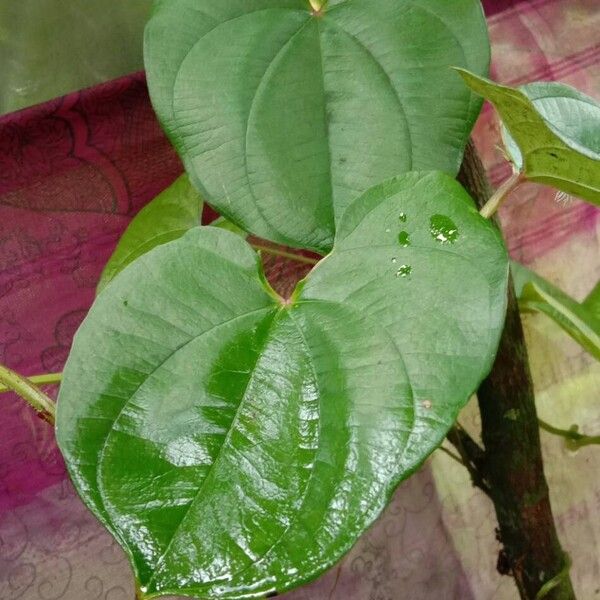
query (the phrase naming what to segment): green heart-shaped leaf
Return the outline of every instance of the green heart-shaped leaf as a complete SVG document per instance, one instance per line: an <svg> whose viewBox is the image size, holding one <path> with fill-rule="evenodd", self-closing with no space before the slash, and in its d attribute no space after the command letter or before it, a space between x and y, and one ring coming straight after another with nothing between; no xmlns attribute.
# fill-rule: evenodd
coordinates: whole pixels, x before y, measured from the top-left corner
<svg viewBox="0 0 600 600"><path fill-rule="evenodd" d="M520 307L523 311L543 313L551 319L595 358L600 360L600 320L597 309L597 295L593 292L588 299L581 304L543 278L518 263L513 262L511 268Z"/></svg>
<svg viewBox="0 0 600 600"><path fill-rule="evenodd" d="M508 263L504 246L495 227L479 216L468 194L448 175L411 173L376 186L355 202L340 222L333 251L301 282L290 300L284 302L266 285L257 256L241 237L213 227L195 228L178 240L156 248L125 269L97 299L75 339L58 400L57 439L80 495L129 553L142 591L148 597L180 593L207 598L249 598L282 591L312 579L339 559L381 512L396 485L414 471L442 440L464 404L490 368L501 331L505 305Z"/></svg>
<svg viewBox="0 0 600 600"><path fill-rule="evenodd" d="M500 85L458 68L458 70L468 86L494 104L508 132L505 136L506 147L515 166L529 180L552 186L560 190L580 197L593 203L600 204L600 106L591 98L566 85L555 83L534 83L518 88Z"/></svg>
<svg viewBox="0 0 600 600"><path fill-rule="evenodd" d="M158 246L178 238L192 228L199 226L203 204L202 199L198 193L191 185L187 176L183 175L156 197L137 214L131 222L121 238L114 252L104 268L97 287L98 292L102 291L119 272L136 259Z"/></svg>
<svg viewBox="0 0 600 600"><path fill-rule="evenodd" d="M97 293L101 292L119 272L136 259L158 246L183 236L186 232L200 224L203 206L202 198L190 183L187 175L183 175L144 207L131 221L106 265L97 284ZM245 238L247 234L232 223L221 217L210 225L231 231Z"/></svg>
<svg viewBox="0 0 600 600"><path fill-rule="evenodd" d="M480 108L480 100L461 85L449 68L454 63L485 75L489 58L489 41L479 0L330 0L321 11L313 11L308 0L173 0L158 3L145 32L145 61L152 101L162 124L178 150L195 185L218 211L251 233L276 242L325 252L331 249L336 223L353 199L380 181L410 170L438 169L454 175L459 167L465 143Z"/></svg>

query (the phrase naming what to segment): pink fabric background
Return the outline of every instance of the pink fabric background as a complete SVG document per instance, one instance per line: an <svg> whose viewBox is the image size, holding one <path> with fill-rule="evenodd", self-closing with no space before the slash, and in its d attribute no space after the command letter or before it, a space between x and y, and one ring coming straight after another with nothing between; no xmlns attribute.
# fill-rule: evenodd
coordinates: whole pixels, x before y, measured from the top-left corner
<svg viewBox="0 0 600 600"><path fill-rule="evenodd" d="M62 370L73 335L94 298L96 280L132 215L181 174L181 164L160 130L149 103L143 74L137 74L0 118L0 361L25 375ZM0 435L0 600L59 600L131 600L130 572L122 554L82 505L69 483L50 428L14 396L1 395L3 422ZM459 523L462 509L447 512L428 466L403 485L378 525L366 535L339 568L312 585L289 595L294 598L394 600L491 598L495 597L494 549L482 559L486 577L465 569L452 538L452 527ZM600 98L598 0L533 0L529 2L496 2L486 1L494 50L493 75L501 81L514 84L535 79L564 80ZM552 191L528 184L501 214L512 256L531 265L566 243L596 230L599 210L576 200L566 205L556 202ZM476 129L476 139L494 184L501 182L510 170L497 150L498 125L491 109L486 107ZM488 508L489 517L482 525L481 538L493 537L493 516ZM275 263L273 269L285 270L285 265ZM597 262L597 252L589 259Z"/></svg>

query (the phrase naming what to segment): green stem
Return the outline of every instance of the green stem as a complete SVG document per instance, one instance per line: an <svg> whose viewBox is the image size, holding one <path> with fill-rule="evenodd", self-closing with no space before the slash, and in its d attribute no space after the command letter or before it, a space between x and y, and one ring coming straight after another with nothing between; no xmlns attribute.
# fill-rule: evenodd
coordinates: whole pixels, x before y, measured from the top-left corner
<svg viewBox="0 0 600 600"><path fill-rule="evenodd" d="M316 264L320 261L313 258L267 246L249 241L250 246L259 252L261 252L288 259L298 262L312 265ZM249 234L226 219L221 216L209 224L213 227L217 227L231 231L239 235L248 241Z"/></svg>
<svg viewBox="0 0 600 600"><path fill-rule="evenodd" d="M319 261L319 260L309 257L269 247L254 243L251 243L251 245L255 250L276 256L277 256L291 260L305 264L316 265Z"/></svg>
<svg viewBox="0 0 600 600"><path fill-rule="evenodd" d="M28 403L38 414L42 418L53 425L55 421L55 405L53 401L28 379L18 374L4 366L0 364L0 383L6 388L16 393ZM41 376L45 379L49 376ZM51 382L44 381L46 384Z"/></svg>
<svg viewBox="0 0 600 600"><path fill-rule="evenodd" d="M522 183L523 179L521 172L513 172L510 178L505 181L493 194L481 209L480 214L485 218L491 218L497 211L501 205L516 188Z"/></svg>
<svg viewBox="0 0 600 600"><path fill-rule="evenodd" d="M36 385L46 385L57 384L61 382L62 378L62 373L51 373L47 374L44 374L27 377L28 381ZM0 393L5 393L13 390L8 387L4 385L0 384Z"/></svg>
<svg viewBox="0 0 600 600"><path fill-rule="evenodd" d="M590 436L578 432L578 426L573 424L569 430L559 429L538 418L538 422L541 428L549 433L565 438L566 447L572 450L576 450L587 445L591 445L600 444L600 436Z"/></svg>
<svg viewBox="0 0 600 600"><path fill-rule="evenodd" d="M572 563L569 555L565 551L564 555L565 559L563 569L558 574L543 585L538 592L534 600L542 600L548 596L554 589L561 585L564 580L569 578L570 569L572 565Z"/></svg>

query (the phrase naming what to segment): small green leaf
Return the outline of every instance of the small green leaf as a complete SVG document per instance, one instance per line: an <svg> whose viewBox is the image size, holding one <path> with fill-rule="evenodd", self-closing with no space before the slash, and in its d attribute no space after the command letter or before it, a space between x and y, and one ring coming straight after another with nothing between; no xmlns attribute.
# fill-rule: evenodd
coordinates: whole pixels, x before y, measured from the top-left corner
<svg viewBox="0 0 600 600"><path fill-rule="evenodd" d="M504 137L507 149L516 167L531 181L545 184L600 205L600 106L591 98L566 85L555 83L532 83L517 89L500 85L461 69L457 69L469 87L494 104L508 132Z"/></svg>
<svg viewBox="0 0 600 600"><path fill-rule="evenodd" d="M210 223L210 226L220 228L231 232L236 234L245 239L249 234L236 225L223 217L219 217L214 221Z"/></svg>
<svg viewBox="0 0 600 600"><path fill-rule="evenodd" d="M459 412L491 366L503 324L508 270L506 252L496 227L479 216L468 194L449 175L411 173L374 187L352 205L340 223L333 251L299 284L291 299L283 302L265 283L255 251L238 235L212 227L195 228L178 240L154 249L133 263L99 296L76 337L66 368L58 402L57 438L79 494L128 552L145 597L182 594L205 598L240 599L281 592L312 579L339 560L380 513L398 483L412 473L441 442ZM431 218L442 216L457 234L439 239L431 233ZM400 230L408 232L411 244L398 243Z"/></svg>
<svg viewBox="0 0 600 600"><path fill-rule="evenodd" d="M121 271L133 261L157 246L179 238L190 229L199 225L201 217L203 204L201 197L191 185L187 176L183 175L142 209L131 222L121 238L114 252L105 267L100 278L97 288L99 294L114 278Z"/></svg>
<svg viewBox="0 0 600 600"><path fill-rule="evenodd" d="M582 303L585 308L594 314L596 318L600 320L600 283L599 281Z"/></svg>
<svg viewBox="0 0 600 600"><path fill-rule="evenodd" d="M154 108L179 153L192 180L212 206L246 231L271 241L324 253L331 249L336 224L349 204L368 188L385 179L410 170L437 169L456 175L465 145L482 102L459 82L448 67L456 63L483 75L487 72L490 46L480 0L331 0L315 11L307 0L173 0L157 4L145 33L145 64Z"/></svg>
<svg viewBox="0 0 600 600"><path fill-rule="evenodd" d="M517 295L519 299L519 305L522 310L530 312L540 312L547 315L560 327L594 357L600 361L600 320L593 308L597 308L593 295L591 302L579 303L544 279L518 263L513 262L511 267Z"/></svg>

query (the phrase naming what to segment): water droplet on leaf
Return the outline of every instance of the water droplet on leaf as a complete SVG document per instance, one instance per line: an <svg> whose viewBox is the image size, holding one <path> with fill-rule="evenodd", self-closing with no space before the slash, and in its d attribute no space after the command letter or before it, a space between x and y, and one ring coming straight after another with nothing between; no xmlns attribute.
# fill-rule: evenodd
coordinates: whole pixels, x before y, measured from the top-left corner
<svg viewBox="0 0 600 600"><path fill-rule="evenodd" d="M401 231L398 237L398 242L402 247L406 247L410 245L410 237L409 233L405 231Z"/></svg>
<svg viewBox="0 0 600 600"><path fill-rule="evenodd" d="M406 277L411 274L413 268L409 265L405 264L398 269L396 273L396 277Z"/></svg>
<svg viewBox="0 0 600 600"><path fill-rule="evenodd" d="M430 223L430 233L435 240L441 243L453 243L459 238L459 233L456 225L453 220L447 216L439 214L431 216Z"/></svg>

